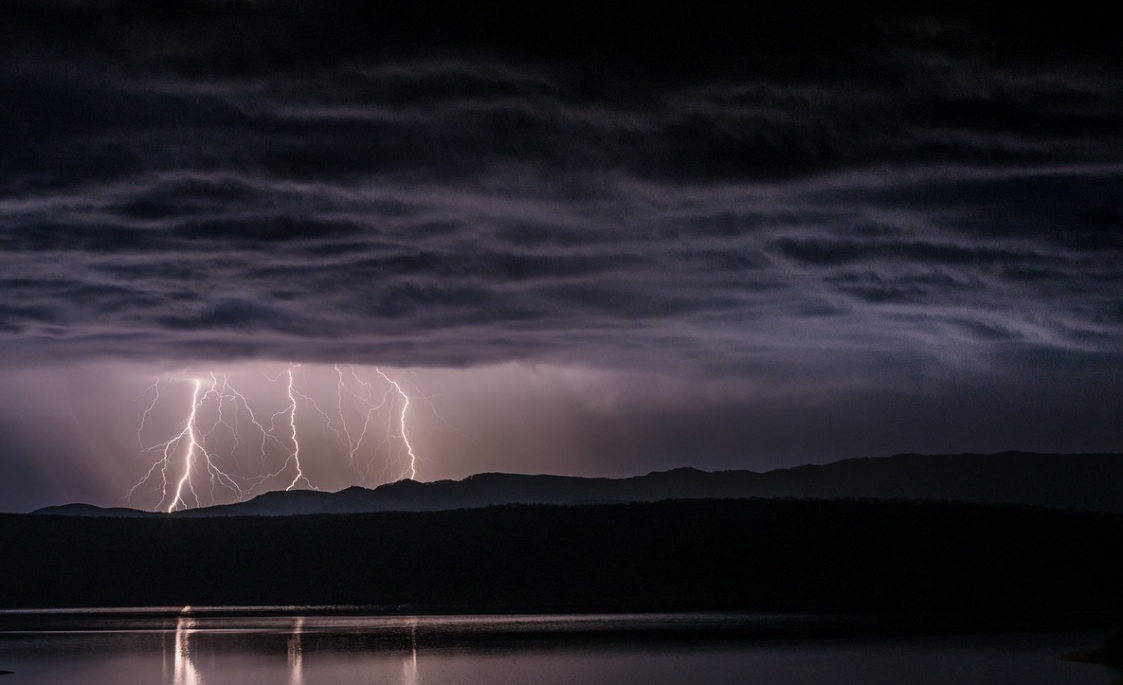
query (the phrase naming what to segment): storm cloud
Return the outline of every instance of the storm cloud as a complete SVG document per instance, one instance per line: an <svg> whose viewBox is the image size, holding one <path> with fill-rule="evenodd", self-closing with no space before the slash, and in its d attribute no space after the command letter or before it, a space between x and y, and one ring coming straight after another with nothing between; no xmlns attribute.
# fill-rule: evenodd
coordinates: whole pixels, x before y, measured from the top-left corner
<svg viewBox="0 0 1123 685"><path fill-rule="evenodd" d="M997 396L1029 382L1039 389L1082 378L1095 401L1116 402L1123 342L1123 65L1108 29L1091 25L1078 5L1063 17L944 6L905 15L872 3L706 6L692 11L677 3L475 4L269 1L215 2L178 0L155 8L140 2L5 3L0 22L0 351L5 363L45 365L109 359L167 363L253 359L427 367L469 367L515 361L630 372L662 369L695 380L858 388L885 398L925 383L948 388L945 400L981 383Z"/></svg>

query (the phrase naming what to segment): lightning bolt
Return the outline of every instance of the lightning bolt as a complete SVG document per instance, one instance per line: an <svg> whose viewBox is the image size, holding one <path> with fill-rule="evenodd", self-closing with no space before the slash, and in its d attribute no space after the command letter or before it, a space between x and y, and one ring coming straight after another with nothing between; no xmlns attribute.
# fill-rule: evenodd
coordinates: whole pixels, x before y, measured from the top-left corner
<svg viewBox="0 0 1123 685"><path fill-rule="evenodd" d="M144 447L143 436L144 423L159 401L159 379L142 394L142 398L155 389L156 396L142 414L141 426L137 433L143 453L155 453L160 456L143 477L128 492L125 498L130 499L137 489L154 478L159 473L161 499L157 508L165 508L169 512L202 504L193 479L201 461L209 481L211 501L216 501L216 488L227 489L239 500L248 494L249 483L226 472L220 467L218 456L206 447L206 439L214 437L220 426L226 427L232 435L235 451L240 444L238 426L226 420L225 406L228 401L233 402L236 416L238 398L242 399L254 425L263 431L263 444L268 435L240 393L233 389L224 375L221 383L215 373L210 373L210 386L204 390L204 379L191 380L193 389L189 412L179 432L168 440L150 447ZM200 425L199 410L209 401L217 402L217 416L214 423L205 431ZM177 452L184 446L183 468L172 493L168 475Z"/></svg>
<svg viewBox="0 0 1123 685"><path fill-rule="evenodd" d="M212 394L216 394L218 382L212 373L212 386L200 397L203 382L197 378L193 383L194 387L190 414L183 430L169 442L163 444L164 452L164 469L166 470L172 447L186 440L187 446L182 475L177 482L175 492L167 508L168 513L175 511L181 504L185 509L189 507L184 495L185 489L190 491L196 507L202 505L190 477L196 468L196 456L201 457L211 485L211 496L213 501L215 486L223 486L236 493L239 499L245 494L241 487L234 478L218 467L215 456L210 453L200 439L197 423L198 410L205 399ZM215 425L222 421L220 396L219 415Z"/></svg>
<svg viewBox="0 0 1123 685"><path fill-rule="evenodd" d="M154 486L161 496L156 509L170 512L231 500L239 501L272 484L289 491L302 487L317 489L305 472L306 446L302 431L309 425L304 410L310 405L311 417L319 416L344 449L347 465L359 477L357 482L366 484L376 463L381 462L383 474L396 462L404 468L399 478L417 479L418 456L411 441L413 399L433 403L424 395L415 396L379 367L372 369L386 390L377 389L368 377L363 379L353 366L334 365L336 385L334 408L314 399L302 366L295 362L274 377L262 374L271 383L283 384L284 406L270 415L257 414L246 395L236 388L225 373L208 372L192 378L185 371L155 379L134 401L144 403L136 435L142 454L156 456L144 474L125 494L129 500L142 488ZM169 379L190 383L190 403L174 435L158 444L146 445L145 438L151 431L154 413L165 400L163 383ZM385 412L385 436L373 445L372 427ZM248 464L244 457L256 452L259 466Z"/></svg>
<svg viewBox="0 0 1123 685"><path fill-rule="evenodd" d="M129 491L127 497L131 497L137 488L155 476L156 471L160 473L162 497L158 508L162 508L168 496L168 473L175 450L186 438L189 442L188 456L186 460L187 466L184 473L189 477L195 442L194 435L194 420L197 409L200 383L196 380L191 405L191 412L180 433L167 441L145 449L142 442L142 452L156 452L162 455L152 466L149 470ZM183 489L186 482L182 478L178 485L177 492L168 511L173 510L177 501L182 499ZM144 417L152 410L150 406L145 412ZM141 433L138 429L138 440Z"/></svg>
<svg viewBox="0 0 1123 685"><path fill-rule="evenodd" d="M342 444L344 441L344 436L340 432L333 424L332 417L320 407L314 398L295 389L290 382L290 392L311 405L325 420L328 429L332 431ZM298 364L293 368L299 368ZM340 416L342 421L342 412Z"/></svg>
<svg viewBox="0 0 1123 685"><path fill-rule="evenodd" d="M159 387L160 378L157 378L142 394L137 397L135 401L145 398L150 392L154 392L154 398L148 406L143 412L137 432L137 439L142 451L144 447L142 435L149 414L154 409L160 398Z"/></svg>
<svg viewBox="0 0 1123 685"><path fill-rule="evenodd" d="M291 438L293 445L293 450L291 456L291 460L295 466L296 472L293 480L285 491L290 491L295 488L298 482L303 479L309 487L315 489L304 475L300 463L300 447L297 434L296 419L297 402L294 393L294 386L293 368L299 367L299 365L295 365L288 370L288 396L291 404L289 413L291 432Z"/></svg>
<svg viewBox="0 0 1123 685"><path fill-rule="evenodd" d="M409 462L410 480L416 480L416 457L408 438L408 433L405 421L410 402L409 396L403 391L398 383L392 380L384 373L380 369L376 367L375 371L390 384L403 399L401 410L399 417L399 435L403 442L409 457Z"/></svg>
<svg viewBox="0 0 1123 685"><path fill-rule="evenodd" d="M175 510L177 506L182 500L182 495L185 484L189 483L195 452L199 447L195 433L195 420L199 404L199 392L202 384L197 379L194 383L191 413L183 432L173 440L179 441L185 434L189 440L186 456L184 462L184 472L177 485L175 494L167 509L169 513ZM196 494L196 505L200 504ZM187 504L183 502L185 509ZM192 494L194 490L192 486Z"/></svg>
<svg viewBox="0 0 1123 685"><path fill-rule="evenodd" d="M389 400L389 393L384 393L381 402L374 404L372 400L374 393L372 385L368 382L362 381L356 373L353 366L348 367L349 374L354 383L366 391L361 395L350 388L345 381L342 370L336 365L335 369L338 377L337 394L338 407L344 432L347 437L349 466L360 476L360 481L365 483L369 476L370 468L383 444L387 444L385 439L373 448L373 454L364 471L360 472L354 460L365 440L372 420L376 412L384 407ZM357 440L353 440L352 435L348 427L343 406L343 392L350 395L361 411L366 410L363 414L362 428Z"/></svg>

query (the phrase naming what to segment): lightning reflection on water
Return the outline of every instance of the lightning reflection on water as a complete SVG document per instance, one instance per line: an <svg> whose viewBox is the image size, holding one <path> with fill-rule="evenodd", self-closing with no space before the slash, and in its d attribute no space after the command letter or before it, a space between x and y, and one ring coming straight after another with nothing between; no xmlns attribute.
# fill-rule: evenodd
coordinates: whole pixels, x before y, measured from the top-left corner
<svg viewBox="0 0 1123 685"><path fill-rule="evenodd" d="M192 660L191 647L191 636L194 631L195 623L192 619L182 615L177 618L173 659L173 670L172 681L173 685L202 685L203 680ZM189 609L185 606L185 611Z"/></svg>

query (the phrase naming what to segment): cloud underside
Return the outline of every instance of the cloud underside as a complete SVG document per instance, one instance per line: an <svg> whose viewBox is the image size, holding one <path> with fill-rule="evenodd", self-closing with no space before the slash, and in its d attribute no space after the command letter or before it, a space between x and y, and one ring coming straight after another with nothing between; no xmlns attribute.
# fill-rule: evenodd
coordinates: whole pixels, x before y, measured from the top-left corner
<svg viewBox="0 0 1123 685"><path fill-rule="evenodd" d="M335 54L308 46L304 62L290 63L251 39L240 63L219 29L205 23L183 34L158 26L119 35L99 23L101 43L64 42L60 55L26 43L0 63L0 161L0 352L12 357L242 358L451 366L518 360L620 367L671 365L704 373L784 376L793 373L896 378L1052 362L1114 365L1123 347L1123 80L1117 70L1077 59L1043 63L994 58L968 29L920 23L882 34L875 55L843 51L850 72L840 75L827 54L773 68L754 57L727 69L646 70L621 57L600 73L588 61L466 49L375 54L345 41Z"/></svg>

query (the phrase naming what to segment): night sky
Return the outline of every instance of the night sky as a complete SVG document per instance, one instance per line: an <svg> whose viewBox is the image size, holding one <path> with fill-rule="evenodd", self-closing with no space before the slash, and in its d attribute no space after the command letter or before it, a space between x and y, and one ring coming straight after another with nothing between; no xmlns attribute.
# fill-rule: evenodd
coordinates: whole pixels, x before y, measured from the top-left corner
<svg viewBox="0 0 1123 685"><path fill-rule="evenodd" d="M0 512L74 501L153 508L167 504L152 481L124 497L154 464L151 448L183 430L195 388L235 387L272 424L258 434L241 414L235 430L214 429L207 447L239 479L285 467L291 427L300 428L306 487L374 486L409 474L396 421L403 405L376 367L411 397L407 429L419 479L460 478L481 471L623 476L676 467L765 469L900 452L1123 451L1123 56L1116 25L1077 2L1039 9L989 3L788 2L692 3L676 0L381 2L369 0L9 0L0 11ZM358 430L364 386L382 406L373 438L355 455L339 429ZM286 471L254 484L254 493L290 485ZM199 420L218 427L218 406L198 404ZM200 497L200 505L236 496L221 487ZM285 414L292 386L299 415Z"/></svg>

